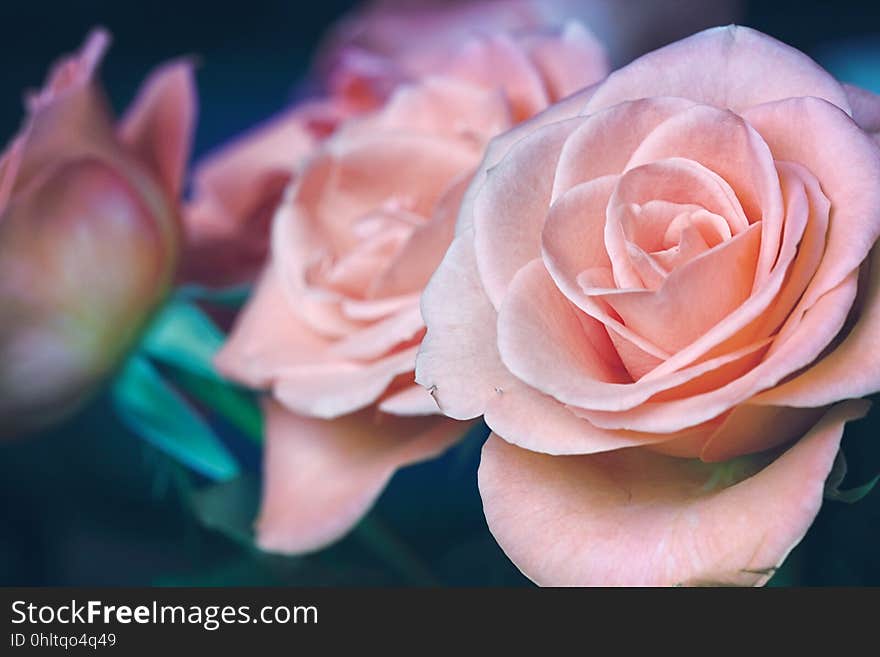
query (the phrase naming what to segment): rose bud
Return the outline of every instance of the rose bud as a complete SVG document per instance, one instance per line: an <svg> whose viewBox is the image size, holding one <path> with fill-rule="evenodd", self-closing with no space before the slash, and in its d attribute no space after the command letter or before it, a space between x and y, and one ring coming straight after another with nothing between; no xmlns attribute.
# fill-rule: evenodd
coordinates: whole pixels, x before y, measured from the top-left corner
<svg viewBox="0 0 880 657"><path fill-rule="evenodd" d="M708 30L648 54L493 141L461 207L454 240L421 298L427 332L417 360L417 377L448 416L464 420L482 415L493 432L483 449L478 481L489 528L509 557L532 581L547 585L764 584L804 535L818 513L846 423L867 413L865 396L880 391L880 265L875 244L880 233L880 149L874 139L880 111L879 97L843 86L806 55L755 30L734 26Z"/></svg>
<svg viewBox="0 0 880 657"><path fill-rule="evenodd" d="M168 291L177 263L181 232L177 204L195 116L195 97L190 64L182 62L169 63L151 75L121 122L115 122L94 74L110 38L101 30L91 34L81 52L57 63L43 89L27 98L28 117L0 162L0 434L17 435L44 427L66 416L88 399L130 348L149 315Z"/></svg>

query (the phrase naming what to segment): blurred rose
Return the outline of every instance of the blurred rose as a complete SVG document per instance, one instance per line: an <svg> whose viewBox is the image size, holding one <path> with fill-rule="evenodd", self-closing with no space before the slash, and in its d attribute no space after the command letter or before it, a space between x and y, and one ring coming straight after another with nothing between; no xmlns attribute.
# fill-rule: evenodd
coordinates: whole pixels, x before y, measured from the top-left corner
<svg viewBox="0 0 880 657"><path fill-rule="evenodd" d="M397 467L435 455L463 434L467 426L440 416L434 401L412 381L416 351L424 331L418 297L451 240L461 197L490 137L604 75L601 52L584 29L573 24L556 34L492 35L462 44L435 75L399 88L381 110L343 124L304 165L275 218L272 239L272 261L216 364L225 374L252 387L270 389L274 399L266 405L268 417L264 496L258 527L259 544L266 549L295 553L318 549L343 535L370 507Z"/></svg>
<svg viewBox="0 0 880 657"><path fill-rule="evenodd" d="M418 359L417 380L431 390L445 414L462 420L482 415L494 432L484 447L479 479L488 525L512 561L538 584L762 584L804 534L818 511L845 422L865 414L867 401L835 402L880 391L880 356L875 339L880 326L880 267L870 267L870 252L880 232L880 149L851 117L853 96L858 98L857 121L877 117L877 98L848 91L805 55L751 29L730 27L703 32L644 57L492 142L462 206L454 241L423 295L422 307L428 330ZM780 457L781 447L801 438Z"/></svg>
<svg viewBox="0 0 880 657"><path fill-rule="evenodd" d="M343 121L379 109L399 85L440 73L479 78L475 82L494 87L493 76L507 74L492 70L497 65L506 68L543 67L552 76L542 80L529 73L524 73L511 90L515 119L530 116L562 88L574 90L578 82L597 80L607 72L604 50L578 27L566 28L566 12L538 11L532 2L493 2L455 3L454 9L419 11L410 6L388 6L342 21L338 35L330 35L320 75L327 95L304 101L204 160L195 170L193 198L186 211L189 250L183 262L183 278L213 285L228 285L255 279L264 262L268 249L270 220L286 185L293 179L299 166ZM521 44L497 43L479 58L462 50L477 48L473 36L515 31ZM377 34L364 45L355 37L363 31ZM557 57L571 58L568 67L553 64Z"/></svg>
<svg viewBox="0 0 880 657"><path fill-rule="evenodd" d="M0 161L0 368L0 433L11 435L41 427L75 409L120 360L150 312L166 292L176 264L180 238L176 203L188 151L195 109L190 65L183 62L168 64L150 76L132 107L117 125L93 76L109 39L105 32L95 31L79 53L57 64L42 91L27 98L28 118Z"/></svg>
<svg viewBox="0 0 880 657"><path fill-rule="evenodd" d="M665 0L661 2L654 0L372 0L342 19L331 31L320 53L319 63L326 70L331 70L353 50L370 55L377 61L386 60L408 68L428 69L469 36L495 30L518 31L561 25L572 20L587 24L607 48L614 67L626 63L645 52L705 28L732 22L741 17L743 3L739 0Z"/></svg>

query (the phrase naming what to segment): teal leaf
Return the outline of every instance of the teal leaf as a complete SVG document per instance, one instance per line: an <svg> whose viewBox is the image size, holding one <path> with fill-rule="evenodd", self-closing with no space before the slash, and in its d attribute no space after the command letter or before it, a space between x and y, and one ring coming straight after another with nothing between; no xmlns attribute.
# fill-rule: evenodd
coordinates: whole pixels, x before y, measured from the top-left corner
<svg viewBox="0 0 880 657"><path fill-rule="evenodd" d="M836 489L825 489L825 498L836 501L852 504L860 501L872 491L880 479L880 475L876 475L871 481L851 489L844 490Z"/></svg>
<svg viewBox="0 0 880 657"><path fill-rule="evenodd" d="M242 307L252 293L252 287L250 283L222 288L213 288L192 284L179 287L175 295L184 300L209 303L214 305L235 308Z"/></svg>
<svg viewBox="0 0 880 657"><path fill-rule="evenodd" d="M213 358L223 343L225 338L222 332L203 311L193 304L179 299L173 299L162 310L150 326L141 344L141 350L157 361L189 372L202 377L222 380L213 367Z"/></svg>
<svg viewBox="0 0 880 657"><path fill-rule="evenodd" d="M198 376L183 370L173 370L169 374L176 384L189 395L216 412L247 437L257 444L262 444L263 436L263 419L261 410L253 394L227 383L215 379Z"/></svg>
<svg viewBox="0 0 880 657"><path fill-rule="evenodd" d="M253 547L253 527L259 503L260 487L257 477L252 475L244 475L225 482L202 487L188 492L189 503L195 515L203 526L218 532L246 547Z"/></svg>
<svg viewBox="0 0 880 657"><path fill-rule="evenodd" d="M236 477L239 473L238 463L209 426L179 393L169 386L150 362L141 356L135 355L127 363L113 384L112 395L117 414L130 430L181 463L214 480L225 481Z"/></svg>
<svg viewBox="0 0 880 657"><path fill-rule="evenodd" d="M840 487L847 473L847 469L846 460L841 449L836 458L831 471L825 483L824 495L825 499L852 504L860 501L872 491L880 479L880 473L868 482L862 485L851 489L841 490Z"/></svg>
<svg viewBox="0 0 880 657"><path fill-rule="evenodd" d="M222 416L243 433L256 442L261 442L263 429L261 412L252 394L225 379L217 373L213 365L213 358L226 337L198 306L180 299L174 299L162 310L149 329L141 345L141 351L157 362L169 368L169 375L177 385Z"/></svg>

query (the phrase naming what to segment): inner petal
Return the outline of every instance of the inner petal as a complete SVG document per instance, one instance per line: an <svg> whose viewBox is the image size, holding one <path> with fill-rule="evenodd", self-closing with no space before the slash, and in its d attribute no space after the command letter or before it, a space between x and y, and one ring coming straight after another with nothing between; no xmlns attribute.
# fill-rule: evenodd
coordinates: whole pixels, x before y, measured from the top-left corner
<svg viewBox="0 0 880 657"><path fill-rule="evenodd" d="M625 289L653 288L640 276L641 264L633 265L631 244L647 254L666 252L658 265L665 270L670 264L682 263L681 251L667 252L678 246L686 229L693 226L699 234L688 235L687 253L696 255L748 229L749 223L732 189L718 175L693 161L680 158L672 158L651 163L627 171L620 179L609 201L604 234L605 246L609 256L616 286Z"/></svg>

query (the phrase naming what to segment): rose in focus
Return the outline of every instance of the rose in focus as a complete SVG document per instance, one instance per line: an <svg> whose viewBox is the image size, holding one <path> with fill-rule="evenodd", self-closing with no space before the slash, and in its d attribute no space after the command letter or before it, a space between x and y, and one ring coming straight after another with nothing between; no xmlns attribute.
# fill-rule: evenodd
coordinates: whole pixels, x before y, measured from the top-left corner
<svg viewBox="0 0 880 657"><path fill-rule="evenodd" d="M94 32L79 54L63 60L54 68L43 90L28 96L26 122L0 159L0 368L0 433L13 435L45 426L77 408L112 370L135 339L142 324L170 287L178 257L180 230L177 203L192 131L196 104L190 64L173 62L153 72L122 121L115 121L94 76L109 39L103 31Z"/></svg>
<svg viewBox="0 0 880 657"><path fill-rule="evenodd" d="M434 74L400 86L381 109L344 122L300 167L273 221L272 256L254 295L217 360L218 368L231 378L255 388L268 389L264 495L257 527L259 544L265 549L294 553L315 550L339 538L366 513L397 467L438 454L464 433L468 426L442 416L428 393L414 383L415 355L424 332L419 306L420 294L451 240L462 196L490 138L604 75L601 50L584 28L573 24L554 32L485 35L460 46Z"/></svg>
<svg viewBox="0 0 880 657"><path fill-rule="evenodd" d="M880 266L871 267L872 249L880 231L880 151L870 135L880 116L878 97L841 85L801 52L745 27L711 29L651 53L493 141L463 203L452 244L422 297L427 333L418 358L417 377L448 416L463 420L483 415L493 433L484 447L478 480L489 527L510 559L540 585L763 584L803 536L817 513L845 423L865 414L868 402L854 399L880 390L880 357L874 345L880 325Z"/></svg>

